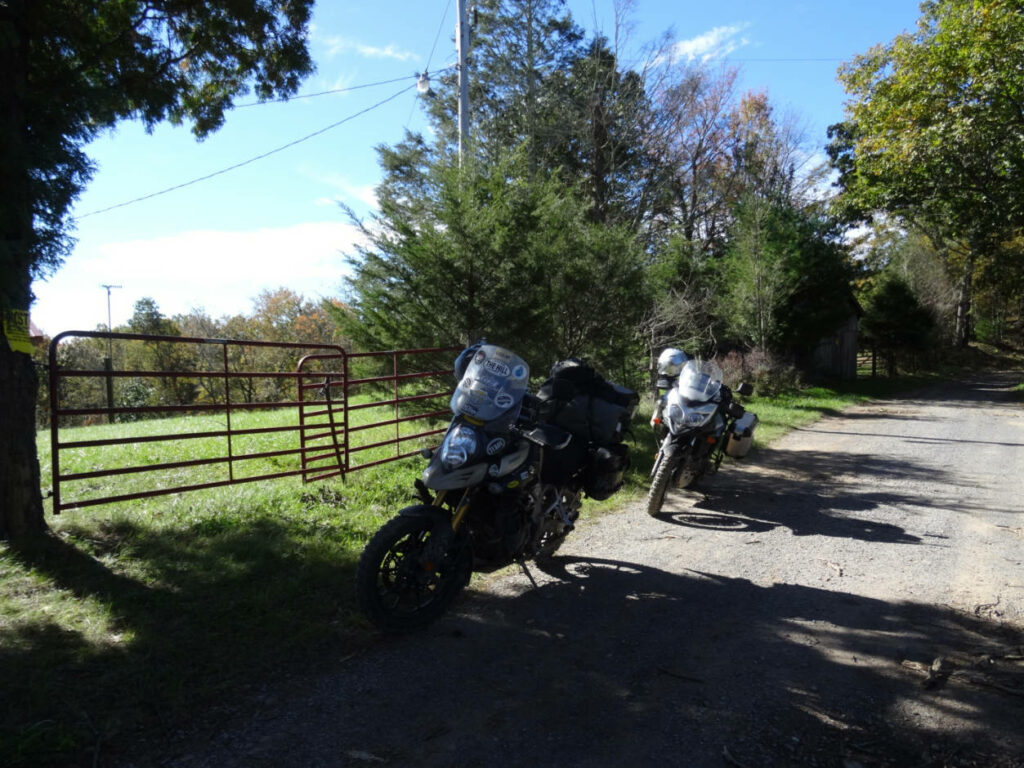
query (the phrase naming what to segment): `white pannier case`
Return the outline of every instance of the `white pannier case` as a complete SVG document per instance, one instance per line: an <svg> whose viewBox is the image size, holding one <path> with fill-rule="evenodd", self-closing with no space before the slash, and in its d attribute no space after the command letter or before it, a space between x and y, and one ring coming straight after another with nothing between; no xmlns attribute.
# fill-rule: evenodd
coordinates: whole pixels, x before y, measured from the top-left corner
<svg viewBox="0 0 1024 768"><path fill-rule="evenodd" d="M729 437L725 450L726 454L734 458L744 458L750 450L752 444L754 431L758 423L758 417L748 410L742 417L735 422L734 431Z"/></svg>

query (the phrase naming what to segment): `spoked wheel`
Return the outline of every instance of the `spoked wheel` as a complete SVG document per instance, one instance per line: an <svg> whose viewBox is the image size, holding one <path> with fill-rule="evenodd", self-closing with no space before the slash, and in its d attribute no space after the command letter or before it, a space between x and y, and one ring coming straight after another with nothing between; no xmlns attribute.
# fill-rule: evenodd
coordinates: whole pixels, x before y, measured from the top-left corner
<svg viewBox="0 0 1024 768"><path fill-rule="evenodd" d="M356 593L361 610L380 630L391 633L407 632L423 628L441 616L468 581L472 571L472 559L469 547L442 543L439 537L432 534L433 521L427 517L397 516L389 521L373 536L361 555L356 574Z"/></svg>
<svg viewBox="0 0 1024 768"><path fill-rule="evenodd" d="M658 465L654 475L647 499L647 513L651 516L657 516L661 510L666 492L671 482L678 460L674 457L669 458L664 456L660 456Z"/></svg>

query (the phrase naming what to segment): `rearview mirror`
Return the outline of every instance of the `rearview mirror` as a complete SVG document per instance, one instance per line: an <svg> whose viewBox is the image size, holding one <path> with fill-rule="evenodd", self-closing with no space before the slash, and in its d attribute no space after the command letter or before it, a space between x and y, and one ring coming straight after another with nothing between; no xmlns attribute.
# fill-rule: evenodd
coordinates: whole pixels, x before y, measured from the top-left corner
<svg viewBox="0 0 1024 768"><path fill-rule="evenodd" d="M753 394L754 389L752 384L745 382L740 383L736 391L739 395L744 396L748 396Z"/></svg>

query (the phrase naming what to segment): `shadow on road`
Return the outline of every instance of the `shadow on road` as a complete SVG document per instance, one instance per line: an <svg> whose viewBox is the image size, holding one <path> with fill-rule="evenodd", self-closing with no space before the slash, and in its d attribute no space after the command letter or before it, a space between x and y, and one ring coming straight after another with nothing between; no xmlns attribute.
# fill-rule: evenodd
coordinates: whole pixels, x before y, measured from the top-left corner
<svg viewBox="0 0 1024 768"><path fill-rule="evenodd" d="M513 758L529 739L543 739L553 765L722 765L724 748L737 765L904 766L947 765L1013 765L1024 758L1020 729L1024 711L1021 697L950 675L925 689L925 672L935 659L1001 658L1022 639L998 625L934 606L879 601L805 586L764 585L697 572L680 576L633 562L558 556L542 568L551 581L511 599L476 593L450 638L439 638L438 670L458 670L461 659L485 659L460 686L454 710L437 718L453 737L479 727L477 746L501 744L501 765L527 765ZM1021 686L1024 678L1010 661L981 662L995 684L1002 669L1005 684ZM936 734L917 724L918 714L938 711L956 726ZM450 624L436 633L453 632Z"/></svg>
<svg viewBox="0 0 1024 768"><path fill-rule="evenodd" d="M871 518L868 513L882 505L931 505L936 501L913 493L913 480L934 480L934 469L890 459L858 455L772 449L758 455L756 467L743 471L730 471L726 482L713 478L701 492L671 493L666 502L664 518L680 525L754 532L785 526L796 536L816 535L849 538L878 542L920 544L922 539L893 524ZM852 493L835 482L839 477L854 473L875 490L865 493Z"/></svg>

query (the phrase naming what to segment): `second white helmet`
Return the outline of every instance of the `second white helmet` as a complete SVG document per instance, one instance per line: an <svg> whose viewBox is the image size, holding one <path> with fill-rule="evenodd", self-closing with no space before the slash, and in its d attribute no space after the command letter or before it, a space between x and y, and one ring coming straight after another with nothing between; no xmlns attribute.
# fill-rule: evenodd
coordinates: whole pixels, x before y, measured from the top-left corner
<svg viewBox="0 0 1024 768"><path fill-rule="evenodd" d="M676 348L667 348L659 355L657 368L659 376L670 377L674 377L678 376L683 366L688 359L687 355L681 350Z"/></svg>

